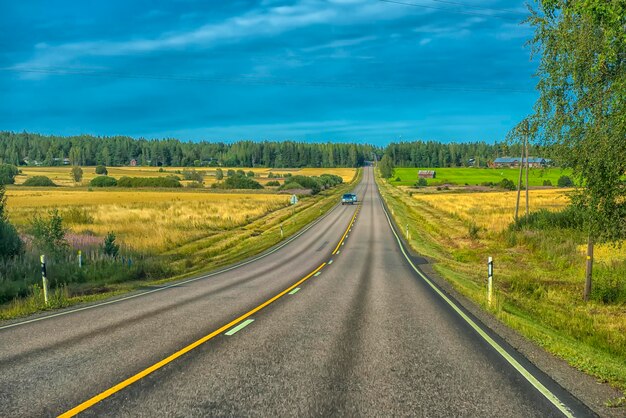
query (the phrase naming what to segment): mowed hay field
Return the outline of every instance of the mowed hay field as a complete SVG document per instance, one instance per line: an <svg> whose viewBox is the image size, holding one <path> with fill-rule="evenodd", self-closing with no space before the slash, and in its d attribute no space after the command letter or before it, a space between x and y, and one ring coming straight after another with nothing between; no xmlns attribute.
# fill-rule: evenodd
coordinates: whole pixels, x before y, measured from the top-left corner
<svg viewBox="0 0 626 418"><path fill-rule="evenodd" d="M445 184L468 185L476 186L486 182L498 183L506 178L517 184L519 175L519 168L396 168L394 175L391 179L391 184L396 185L412 186L418 181L418 170L434 170L436 173L436 178L432 179L427 179L429 185L441 185ZM544 181L548 180L556 187L559 177L564 176L571 176L571 170L565 170L558 168L531 168L529 172L529 184L532 186L542 186Z"/></svg>
<svg viewBox="0 0 626 418"><path fill-rule="evenodd" d="M87 242L90 235L102 237L109 231L116 233L120 242L135 250L151 253L159 253L193 240L226 230L241 226L289 204L288 195L231 193L216 193L162 190L106 190L88 191L84 189L48 188L43 189L11 187L7 191L9 218L20 229L26 227L30 218L36 213L43 215L49 210L57 208L73 234L84 235Z"/></svg>
<svg viewBox="0 0 626 418"><path fill-rule="evenodd" d="M171 175L176 175L182 178L182 170L195 170L206 175L203 180L206 187L217 181L215 177L216 167L107 167L108 175L117 179L125 176L132 177L165 177ZM314 176L318 176L322 174L334 174L342 177L345 183L351 181L357 172L355 168L257 168L235 167L220 167L225 176L228 170L242 170L247 173L252 170L255 174L255 179L263 185L274 179L268 178L269 173ZM86 186L96 175L94 166L81 167L83 171L83 178L80 184L75 183L70 176L71 166L56 166L54 167L20 167L22 174L15 178L16 185L21 185L28 177L37 176L46 176L59 186Z"/></svg>

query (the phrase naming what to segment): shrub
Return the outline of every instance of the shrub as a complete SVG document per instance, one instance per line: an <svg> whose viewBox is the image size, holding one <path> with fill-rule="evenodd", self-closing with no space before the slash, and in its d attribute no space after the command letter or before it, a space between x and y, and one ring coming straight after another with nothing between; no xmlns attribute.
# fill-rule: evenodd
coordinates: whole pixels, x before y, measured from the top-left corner
<svg viewBox="0 0 626 418"><path fill-rule="evenodd" d="M268 186L270 186L275 187L280 186L280 182L276 181L270 181L265 184Z"/></svg>
<svg viewBox="0 0 626 418"><path fill-rule="evenodd" d="M117 186L118 183L116 179L112 177L104 176L98 176L96 177L90 181L89 185L93 187L113 187Z"/></svg>
<svg viewBox="0 0 626 418"><path fill-rule="evenodd" d="M296 183L300 184L303 188L312 190L312 194L316 194L320 192L321 188L321 184L314 178L301 175L296 175L289 178L289 183ZM282 189L287 189L284 184Z"/></svg>
<svg viewBox="0 0 626 418"><path fill-rule="evenodd" d="M343 183L343 181L342 177L336 175L330 174L323 174L319 176L318 180L324 188L331 188Z"/></svg>
<svg viewBox="0 0 626 418"><path fill-rule="evenodd" d="M0 184L0 257L11 257L20 254L23 248L23 244L16 230L13 225L9 223L6 213L6 203L5 188L3 184Z"/></svg>
<svg viewBox="0 0 626 418"><path fill-rule="evenodd" d="M195 170L196 169L191 169L193 170L183 170L182 173L184 179L186 180L190 180L202 183L204 179L204 174Z"/></svg>
<svg viewBox="0 0 626 418"><path fill-rule="evenodd" d="M94 224L94 218L87 209L78 207L72 207L63 213L63 218L67 223L80 224Z"/></svg>
<svg viewBox="0 0 626 418"><path fill-rule="evenodd" d="M77 183L81 181L83 176L83 172L82 168L78 166L75 166L71 168L70 175L73 181Z"/></svg>
<svg viewBox="0 0 626 418"><path fill-rule="evenodd" d="M9 164L0 164L0 185L10 184L14 184L14 177L20 172L16 166Z"/></svg>
<svg viewBox="0 0 626 418"><path fill-rule="evenodd" d="M227 175L228 177L232 177L236 175L236 173L233 169L229 169L228 171L227 169Z"/></svg>
<svg viewBox="0 0 626 418"><path fill-rule="evenodd" d="M51 179L45 176L35 176L28 178L23 184L24 186L37 187L55 187L56 185Z"/></svg>
<svg viewBox="0 0 626 418"><path fill-rule="evenodd" d="M551 180L547 179L549 180L544 180L543 182L543 186L553 186Z"/></svg>
<svg viewBox="0 0 626 418"><path fill-rule="evenodd" d="M255 173L254 172L250 170L250 172L249 170L246 174L247 176L252 178L255 177Z"/></svg>
<svg viewBox="0 0 626 418"><path fill-rule="evenodd" d="M557 182L557 186L561 188L566 188L575 186L571 178L568 176L562 175L564 176L559 177L558 181Z"/></svg>
<svg viewBox="0 0 626 418"><path fill-rule="evenodd" d="M479 185L483 186L488 187L493 187L495 184L494 183L490 181L485 181L487 182L483 182Z"/></svg>
<svg viewBox="0 0 626 418"><path fill-rule="evenodd" d="M103 249L104 254L111 257L116 257L119 252L119 245L115 243L116 235L112 232L108 232L104 240Z"/></svg>
<svg viewBox="0 0 626 418"><path fill-rule="evenodd" d="M398 182L402 181L400 177L396 177L395 181Z"/></svg>
<svg viewBox="0 0 626 418"><path fill-rule="evenodd" d="M289 190L302 189L306 189L302 185L296 182L286 182L280 188L280 190Z"/></svg>
<svg viewBox="0 0 626 418"><path fill-rule="evenodd" d="M204 187L203 183L196 181L192 181L185 186L188 188L202 188Z"/></svg>
<svg viewBox="0 0 626 418"><path fill-rule="evenodd" d="M217 180L222 180L224 177L223 170L221 168L217 168L216 170L216 174L215 175Z"/></svg>
<svg viewBox="0 0 626 418"><path fill-rule="evenodd" d="M584 223L584 215L581 209L572 206L568 206L564 210L555 212L549 211L545 209L530 213L519 218L517 222L514 222L509 225L509 230L519 230L523 228L540 230L557 229L570 229L581 230Z"/></svg>
<svg viewBox="0 0 626 418"><path fill-rule="evenodd" d="M254 180L245 176L236 175L232 177L229 177L222 183L217 187L228 189L262 189L263 187L261 184Z"/></svg>
<svg viewBox="0 0 626 418"><path fill-rule="evenodd" d="M176 176L168 176L166 177L124 177L120 178L117 182L118 187L136 188L143 187L154 187L173 188L182 187L182 186L179 180Z"/></svg>
<svg viewBox="0 0 626 418"><path fill-rule="evenodd" d="M426 179L424 178L419 178L416 184L419 187L424 187L428 185L428 183Z"/></svg>
<svg viewBox="0 0 626 418"><path fill-rule="evenodd" d="M498 184L498 186L504 189L509 190L516 190L516 186L514 182L508 179L504 178Z"/></svg>
<svg viewBox="0 0 626 418"><path fill-rule="evenodd" d="M57 209L48 212L49 218L45 219L36 214L30 219L30 232L39 248L53 253L57 253L67 248L68 244L65 238L66 231L63 225L63 220Z"/></svg>
<svg viewBox="0 0 626 418"><path fill-rule="evenodd" d="M108 171L106 167L103 165L97 165L95 169L95 173L99 175L104 175L104 176L108 175Z"/></svg>

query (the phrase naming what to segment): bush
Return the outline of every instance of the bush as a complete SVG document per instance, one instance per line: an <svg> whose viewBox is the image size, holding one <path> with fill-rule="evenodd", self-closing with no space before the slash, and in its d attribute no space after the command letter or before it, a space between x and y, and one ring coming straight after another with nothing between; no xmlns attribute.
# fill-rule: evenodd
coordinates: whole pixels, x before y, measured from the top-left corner
<svg viewBox="0 0 626 418"><path fill-rule="evenodd" d="M419 178L416 184L419 187L424 187L428 185L428 183L426 179L424 178Z"/></svg>
<svg viewBox="0 0 626 418"><path fill-rule="evenodd" d="M397 182L401 182L402 181L400 177L396 177L395 180Z"/></svg>
<svg viewBox="0 0 626 418"><path fill-rule="evenodd" d="M118 187L136 188L143 187L154 187L173 188L182 187L182 186L179 180L176 176L168 176L166 177L124 177L120 178L117 182Z"/></svg>
<svg viewBox="0 0 626 418"><path fill-rule="evenodd" d="M302 185L296 182L287 182L280 187L280 190L289 190L306 189Z"/></svg>
<svg viewBox="0 0 626 418"><path fill-rule="evenodd" d="M318 180L324 188L331 188L343 183L343 178L339 176L331 174L323 174L319 176Z"/></svg>
<svg viewBox="0 0 626 418"><path fill-rule="evenodd" d="M16 230L13 225L9 223L6 213L6 203L5 188L3 184L0 184L0 258L12 257L21 253L23 249L23 244Z"/></svg>
<svg viewBox="0 0 626 418"><path fill-rule="evenodd" d="M77 183L81 181L83 176L83 172L82 168L78 166L75 166L71 168L70 175L73 181Z"/></svg>
<svg viewBox="0 0 626 418"><path fill-rule="evenodd" d="M229 177L222 183L212 185L213 188L234 189L263 189L263 186L261 184L254 180L245 176L235 175L236 176Z"/></svg>
<svg viewBox="0 0 626 418"><path fill-rule="evenodd" d="M487 187L492 187L496 185L494 183L490 181L485 181L487 182L483 182L479 185Z"/></svg>
<svg viewBox="0 0 626 418"><path fill-rule="evenodd" d="M573 187L575 185L574 184L571 178L568 176L562 175L564 176L559 177L557 184L558 187L563 188Z"/></svg>
<svg viewBox="0 0 626 418"><path fill-rule="evenodd" d="M232 177L236 175L236 173L233 169L229 169L228 171L227 169L227 175L228 177Z"/></svg>
<svg viewBox="0 0 626 418"><path fill-rule="evenodd" d="M20 172L16 166L9 164L0 164L0 185L10 184L14 184L14 177Z"/></svg>
<svg viewBox="0 0 626 418"><path fill-rule="evenodd" d="M78 224L94 224L94 218L87 209L78 207L72 207L65 212L64 211L63 218L67 223Z"/></svg>
<svg viewBox="0 0 626 418"><path fill-rule="evenodd" d="M204 179L204 174L195 170L196 169L191 169L193 170L183 170L182 173L184 179L186 180L190 180L202 183Z"/></svg>
<svg viewBox="0 0 626 418"><path fill-rule="evenodd" d="M188 188L202 188L204 187L203 183L196 181L192 181L185 186Z"/></svg>
<svg viewBox="0 0 626 418"><path fill-rule="evenodd" d="M249 170L246 174L247 176L252 178L255 177L255 173L254 172L250 170L250 172Z"/></svg>
<svg viewBox="0 0 626 418"><path fill-rule="evenodd" d="M519 218L517 222L514 222L509 225L509 230L519 230L523 228L540 230L559 229L567 229L582 230L584 222L584 215L582 211L574 206L569 206L563 210L556 212L549 211L545 209L530 213Z"/></svg>
<svg viewBox="0 0 626 418"><path fill-rule="evenodd" d="M268 186L270 186L275 187L280 186L280 182L276 181L270 181L265 184Z"/></svg>
<svg viewBox="0 0 626 418"><path fill-rule="evenodd" d="M98 176L96 177L90 181L89 185L93 187L113 187L117 186L118 183L116 179L112 177L104 176Z"/></svg>
<svg viewBox="0 0 626 418"><path fill-rule="evenodd" d="M543 186L553 186L551 180L547 179L549 180L544 180L543 182Z"/></svg>
<svg viewBox="0 0 626 418"><path fill-rule="evenodd" d="M316 194L320 192L321 188L321 184L314 178L301 175L290 176L289 183L296 183L300 184L303 188L312 190L312 194ZM282 189L287 189L284 184Z"/></svg>
<svg viewBox="0 0 626 418"><path fill-rule="evenodd" d="M45 176L35 176L28 178L23 184L23 186L38 187L56 187L56 184L49 178Z"/></svg>
<svg viewBox="0 0 626 418"><path fill-rule="evenodd" d="M99 175L104 175L104 176L108 175L108 171L106 167L103 165L97 165L95 169L95 173Z"/></svg>
<svg viewBox="0 0 626 418"><path fill-rule="evenodd" d="M217 168L216 170L216 174L215 175L217 180L222 180L224 177L223 170L221 168Z"/></svg>
<svg viewBox="0 0 626 418"><path fill-rule="evenodd" d="M509 190L516 190L516 186L514 182L508 179L504 178L499 182L498 186L504 189Z"/></svg>
<svg viewBox="0 0 626 418"><path fill-rule="evenodd" d="M65 236L66 231L63 225L63 220L57 209L48 212L49 218L45 219L36 214L30 219L30 231L38 247L42 250L48 251L52 253L57 253L65 250L68 246Z"/></svg>
<svg viewBox="0 0 626 418"><path fill-rule="evenodd" d="M116 235L112 232L108 232L105 238L103 246L103 251L105 255L112 257L116 257L119 252L119 245L115 243Z"/></svg>

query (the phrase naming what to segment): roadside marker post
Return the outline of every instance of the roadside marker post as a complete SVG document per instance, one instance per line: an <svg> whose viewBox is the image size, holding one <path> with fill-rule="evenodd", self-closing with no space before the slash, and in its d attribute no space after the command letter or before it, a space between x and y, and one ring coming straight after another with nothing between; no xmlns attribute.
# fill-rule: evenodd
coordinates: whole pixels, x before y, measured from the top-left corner
<svg viewBox="0 0 626 418"><path fill-rule="evenodd" d="M409 225L407 222L406 227L406 239L409 240Z"/></svg>
<svg viewBox="0 0 626 418"><path fill-rule="evenodd" d="M78 250L78 264L79 268L82 268L82 251L80 250Z"/></svg>
<svg viewBox="0 0 626 418"><path fill-rule="evenodd" d="M43 287L44 299L46 305L48 305L48 294L47 277L46 270L45 255L41 255L40 258Z"/></svg>
<svg viewBox="0 0 626 418"><path fill-rule="evenodd" d="M488 303L491 307L492 301L493 279L493 259L492 257L488 257L488 296L487 294Z"/></svg>
<svg viewBox="0 0 626 418"><path fill-rule="evenodd" d="M280 226L280 231L281 239L285 238L284 237L284 234L282 224Z"/></svg>

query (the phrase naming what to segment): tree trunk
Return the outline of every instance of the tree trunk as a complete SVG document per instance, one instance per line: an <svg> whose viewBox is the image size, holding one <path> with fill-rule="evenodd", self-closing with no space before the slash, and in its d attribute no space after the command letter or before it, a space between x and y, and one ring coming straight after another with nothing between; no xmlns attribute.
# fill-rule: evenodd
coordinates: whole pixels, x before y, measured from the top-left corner
<svg viewBox="0 0 626 418"><path fill-rule="evenodd" d="M585 301L588 301L590 297L592 288L592 273L593 263L594 241L590 234L588 240L587 252L586 263L586 268L585 283L584 294L583 296Z"/></svg>
<svg viewBox="0 0 626 418"><path fill-rule="evenodd" d="M525 144L526 166L526 216L528 216L529 212L529 163L528 136L528 132L529 128L527 123L526 131Z"/></svg>

